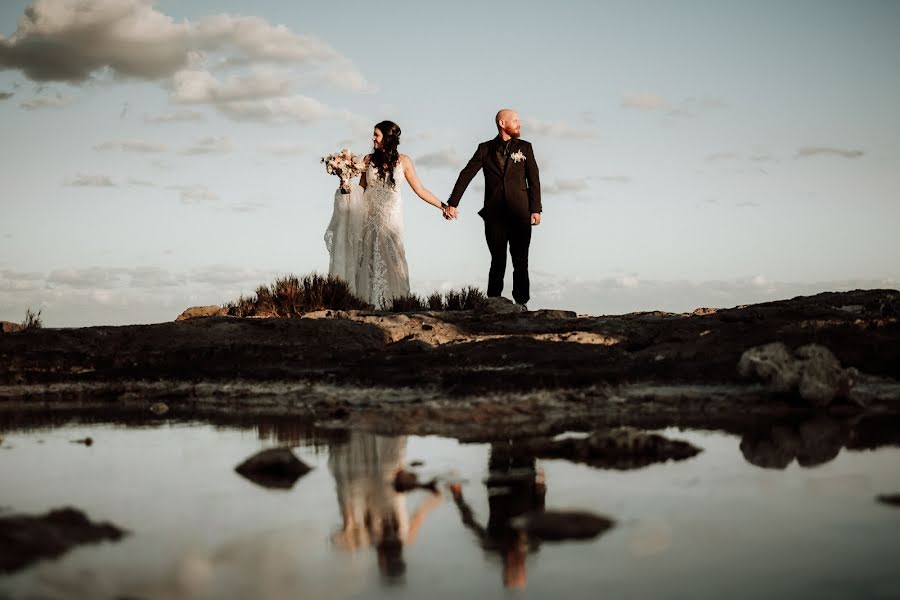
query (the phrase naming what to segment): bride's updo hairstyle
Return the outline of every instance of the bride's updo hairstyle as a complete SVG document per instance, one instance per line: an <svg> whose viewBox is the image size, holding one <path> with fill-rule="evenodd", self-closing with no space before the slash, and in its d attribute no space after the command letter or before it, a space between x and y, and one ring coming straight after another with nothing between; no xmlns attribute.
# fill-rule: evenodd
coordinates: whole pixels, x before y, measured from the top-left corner
<svg viewBox="0 0 900 600"><path fill-rule="evenodd" d="M378 171L380 178L388 183L392 186L394 185L393 172L399 160L400 156L397 149L400 141L401 129L395 122L385 120L375 125L375 129L381 131L383 137L382 142L382 147L373 151L371 158Z"/></svg>

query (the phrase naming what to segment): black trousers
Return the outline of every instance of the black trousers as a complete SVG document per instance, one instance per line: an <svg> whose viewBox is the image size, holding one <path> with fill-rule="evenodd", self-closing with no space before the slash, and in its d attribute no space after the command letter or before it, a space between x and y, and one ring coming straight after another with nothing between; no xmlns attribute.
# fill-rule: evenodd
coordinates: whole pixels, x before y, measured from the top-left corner
<svg viewBox="0 0 900 600"><path fill-rule="evenodd" d="M502 294L507 260L507 248L512 259L513 269L513 299L520 304L526 304L530 298L530 284L528 272L528 257L532 228L529 222L500 217L485 221L485 237L491 256L491 262L487 293L487 297L498 297Z"/></svg>

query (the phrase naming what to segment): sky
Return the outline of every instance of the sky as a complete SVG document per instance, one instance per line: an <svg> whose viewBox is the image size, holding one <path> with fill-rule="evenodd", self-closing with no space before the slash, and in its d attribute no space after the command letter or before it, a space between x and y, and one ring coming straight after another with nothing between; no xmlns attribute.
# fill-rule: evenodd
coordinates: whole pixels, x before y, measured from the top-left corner
<svg viewBox="0 0 900 600"><path fill-rule="evenodd" d="M688 311L700 306L726 307L828 291L900 287L900 68L900 1L710 1L391 2L389 7L349 0L339 4L191 0L4 0L0 5L0 320L21 321L27 308L41 311L46 327L162 322L173 319L187 306L224 303L288 273L328 272L323 236L331 215L336 178L326 174L318 158L346 146L360 154L370 151L372 125L387 118L402 126L400 150L411 157L425 186L444 199L479 142L495 137L493 118L499 107L515 108L522 118L522 138L532 142L541 173L544 214L531 243L532 298L528 308L561 308L596 315L648 310ZM404 186L405 244L413 292L425 293L468 285L486 287L489 257L479 216L483 187L479 174L463 197L458 221L449 222Z"/></svg>

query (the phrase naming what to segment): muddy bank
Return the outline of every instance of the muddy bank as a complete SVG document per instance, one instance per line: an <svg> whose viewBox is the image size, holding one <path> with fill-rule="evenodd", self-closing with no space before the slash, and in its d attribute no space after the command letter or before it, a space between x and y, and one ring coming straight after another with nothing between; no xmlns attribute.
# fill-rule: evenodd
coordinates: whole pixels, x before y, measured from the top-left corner
<svg viewBox="0 0 900 600"><path fill-rule="evenodd" d="M652 427L677 426L742 430L787 418L800 420L823 413L838 419L866 416L883 420L900 412L900 293L889 289L832 293L722 310L706 309L690 314L650 313L599 317L577 316L561 311L502 314L459 312L393 314L319 311L301 319L250 319L209 317L153 325L36 330L0 335L0 407L4 412L26 408L132 409L153 418L149 406L165 401L174 419L195 411L224 415L291 416L327 427L357 427L389 433L438 433L464 439L486 439L618 426ZM828 407L812 407L790 391L777 391L741 377L736 366L747 348L778 341L790 349L813 343L829 349L842 366L859 372L852 389Z"/></svg>

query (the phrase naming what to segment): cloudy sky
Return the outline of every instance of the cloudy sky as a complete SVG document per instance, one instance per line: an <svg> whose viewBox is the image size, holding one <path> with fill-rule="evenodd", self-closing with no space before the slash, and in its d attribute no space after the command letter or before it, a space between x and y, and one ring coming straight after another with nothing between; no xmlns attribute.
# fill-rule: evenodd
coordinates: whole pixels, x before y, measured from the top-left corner
<svg viewBox="0 0 900 600"><path fill-rule="evenodd" d="M155 322L173 319L187 305L223 303L281 274L328 270L323 237L337 180L326 175L317 159L344 146L366 153L373 124L388 117L403 127L401 150L412 157L426 186L443 198L478 142L494 136L492 117L500 106L516 107L523 119L523 138L533 142L544 185L544 219L532 242L533 308L558 307L594 314L733 305L835 289L900 286L900 68L900 1L790 1L490 2L461 0L439 4L398 0L382 11L373 2L342 2L340 13L326 3L147 0L4 0L0 5L0 155L3 188L0 227L0 320L21 321L27 307L43 310L45 324L53 326ZM462 199L460 220L450 223L404 188L406 247L414 290L423 293L448 286L486 285L488 258L479 217L481 187L474 184Z"/></svg>

